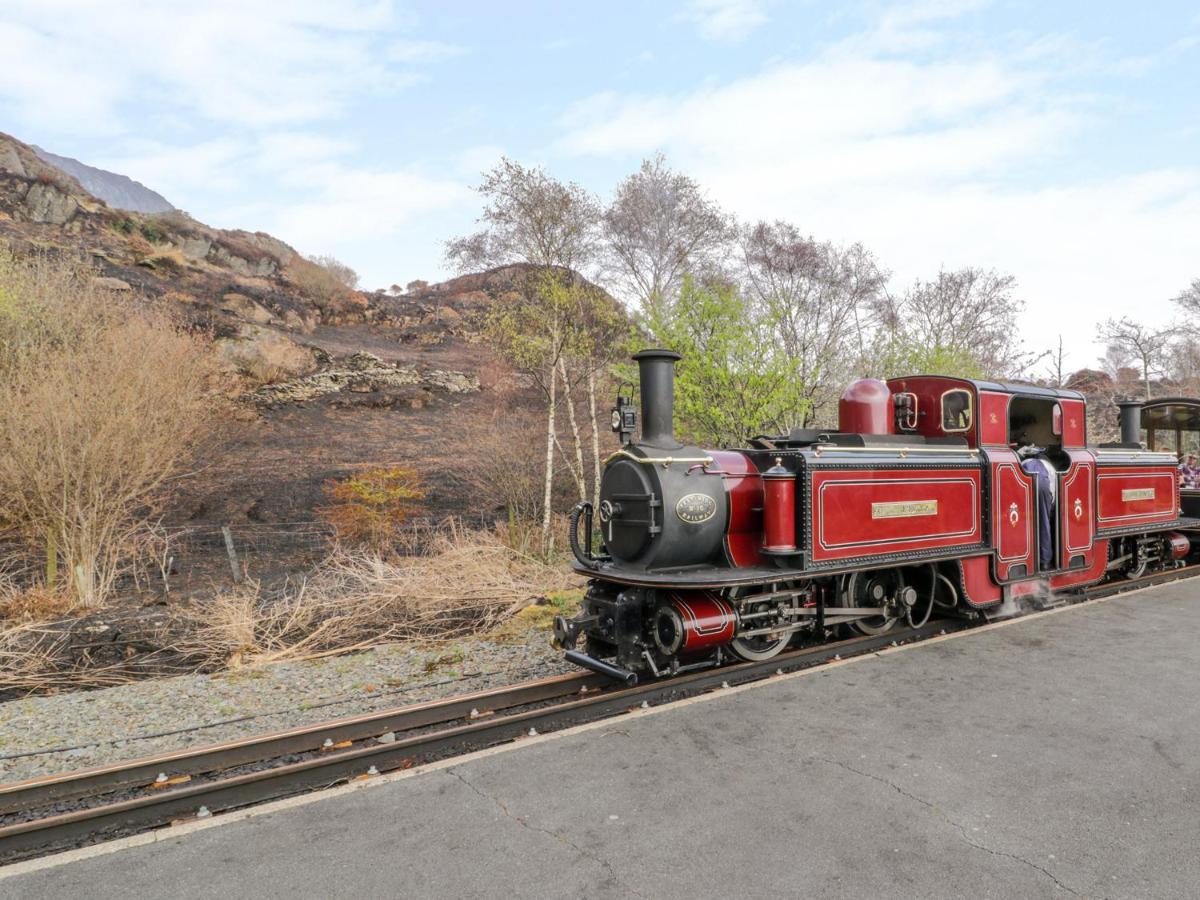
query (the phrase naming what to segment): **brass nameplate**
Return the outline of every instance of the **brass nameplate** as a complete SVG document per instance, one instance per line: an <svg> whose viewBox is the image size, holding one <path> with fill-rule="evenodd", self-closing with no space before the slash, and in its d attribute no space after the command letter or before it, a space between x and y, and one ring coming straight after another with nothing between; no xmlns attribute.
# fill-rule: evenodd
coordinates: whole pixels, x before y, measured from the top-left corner
<svg viewBox="0 0 1200 900"><path fill-rule="evenodd" d="M1126 489L1122 490L1122 501L1153 500L1156 496L1156 489L1152 488L1142 488L1138 489Z"/></svg>
<svg viewBox="0 0 1200 900"><path fill-rule="evenodd" d="M915 517L938 515L938 500L925 500L923 501L889 502L872 503L872 519Z"/></svg>

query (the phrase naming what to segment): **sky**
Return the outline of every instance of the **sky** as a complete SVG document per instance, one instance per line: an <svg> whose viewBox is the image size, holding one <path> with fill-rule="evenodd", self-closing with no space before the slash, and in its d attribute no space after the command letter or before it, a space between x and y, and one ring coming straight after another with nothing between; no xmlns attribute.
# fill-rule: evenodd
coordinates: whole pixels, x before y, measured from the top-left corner
<svg viewBox="0 0 1200 900"><path fill-rule="evenodd" d="M445 278L444 240L473 230L482 205L472 186L503 154L608 197L617 182L658 150L743 221L787 219L821 240L864 243L892 274L894 290L944 269L972 265L1012 273L1024 303L1020 338L1033 351L1065 343L1071 369L1096 364L1095 323L1124 315L1164 324L1176 314L1170 300L1200 275L1200 2L917 0L903 3L730 0L419 2L415 0L136 2L132 0L0 0L0 130L51 151L132 176L209 225L268 231L309 254L333 254L360 271L366 288Z"/></svg>

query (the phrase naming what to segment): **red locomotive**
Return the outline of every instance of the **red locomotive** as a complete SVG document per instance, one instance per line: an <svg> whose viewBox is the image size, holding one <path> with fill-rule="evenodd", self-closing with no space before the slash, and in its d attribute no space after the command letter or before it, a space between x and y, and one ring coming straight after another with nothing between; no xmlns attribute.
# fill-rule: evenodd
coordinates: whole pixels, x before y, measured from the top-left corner
<svg viewBox="0 0 1200 900"><path fill-rule="evenodd" d="M1085 398L1077 392L942 376L859 380L839 401L839 430L794 429L789 435L754 438L742 449L708 450L682 445L673 435L674 351L655 349L640 351L641 439L632 441L637 419L630 397L619 397L612 421L623 445L605 463L598 510L583 502L572 513L571 540L578 570L591 580L579 615L555 622L555 637L573 663L632 682L647 674L661 676L734 658L768 660L801 634L820 639L839 626L878 635L902 621L919 626L938 608L960 615L987 615L1023 597L1044 598L1119 574L1131 577L1185 558L1192 547L1186 532L1200 523L1180 516L1175 456L1143 449L1139 441L1139 404L1122 403L1122 442L1088 447ZM591 548L594 526L603 538L599 554ZM574 649L585 634L587 653Z"/></svg>

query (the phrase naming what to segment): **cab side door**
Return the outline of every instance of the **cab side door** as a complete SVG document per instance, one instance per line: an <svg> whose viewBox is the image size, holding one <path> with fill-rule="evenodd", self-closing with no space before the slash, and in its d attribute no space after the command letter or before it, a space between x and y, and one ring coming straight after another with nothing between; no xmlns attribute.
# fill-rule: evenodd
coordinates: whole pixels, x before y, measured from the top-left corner
<svg viewBox="0 0 1200 900"><path fill-rule="evenodd" d="M994 552L994 570L997 583L1030 577L1036 570L1037 532L1033 513L1036 490L1032 477L1023 471L1016 453L1008 448L987 448L986 453L991 485L990 533Z"/></svg>
<svg viewBox="0 0 1200 900"><path fill-rule="evenodd" d="M1095 463L1091 453L1085 450L1075 449L1066 452L1072 461L1067 470L1059 474L1058 509L1058 568L1063 569L1081 569L1089 567L1093 564L1095 532Z"/></svg>

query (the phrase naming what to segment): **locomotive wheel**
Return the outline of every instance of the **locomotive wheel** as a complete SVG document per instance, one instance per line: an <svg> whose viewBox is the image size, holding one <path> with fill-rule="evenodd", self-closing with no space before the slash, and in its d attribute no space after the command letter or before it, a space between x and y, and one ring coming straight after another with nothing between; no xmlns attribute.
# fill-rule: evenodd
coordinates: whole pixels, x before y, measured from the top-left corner
<svg viewBox="0 0 1200 900"><path fill-rule="evenodd" d="M747 661L762 661L777 656L788 644L792 634L785 632L778 635L769 634L748 638L735 638L729 645L732 653L740 659Z"/></svg>
<svg viewBox="0 0 1200 900"><path fill-rule="evenodd" d="M903 578L898 570L883 570L872 572L856 572L848 575L843 588L843 601L845 606L873 608L895 604L898 595L904 586ZM898 620L898 616L881 615L861 618L850 623L850 627L865 635L879 635L891 629Z"/></svg>
<svg viewBox="0 0 1200 900"><path fill-rule="evenodd" d="M1123 574L1126 579L1135 580L1144 576L1148 568L1148 561L1143 559L1136 564L1124 569Z"/></svg>
<svg viewBox="0 0 1200 900"><path fill-rule="evenodd" d="M1142 552L1135 539L1130 538L1126 544L1132 557L1137 562L1132 562L1122 570L1122 574L1126 579L1135 580L1144 576L1149 568L1150 561Z"/></svg>
<svg viewBox="0 0 1200 900"><path fill-rule="evenodd" d="M733 639L729 646L730 651L740 660L755 662L769 659L777 655L787 647L793 635L791 631L783 631L748 637L740 637ZM760 603L751 605L745 612L768 610L770 604Z"/></svg>

